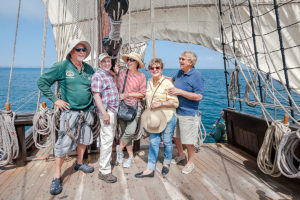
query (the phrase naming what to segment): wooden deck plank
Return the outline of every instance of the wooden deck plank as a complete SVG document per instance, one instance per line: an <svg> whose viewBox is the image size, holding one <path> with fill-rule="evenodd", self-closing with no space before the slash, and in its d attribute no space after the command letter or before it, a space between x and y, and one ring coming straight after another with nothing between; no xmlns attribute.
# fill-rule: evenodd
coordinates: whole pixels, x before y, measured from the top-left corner
<svg viewBox="0 0 300 200"><path fill-rule="evenodd" d="M6 196L7 196L7 194L11 193L12 188L16 187L17 184L22 183L27 179L23 177L29 172L34 173L35 171L34 169L39 167L39 165L43 162L31 162L26 165L22 167L17 167L16 169L12 169L12 171L6 179L1 179L2 185L1 183L0 190L0 197L2 198Z"/></svg>
<svg viewBox="0 0 300 200"><path fill-rule="evenodd" d="M126 178L128 187L129 189L129 194L131 199L141 199L148 200L152 199L152 198L148 196L146 189L143 184L139 183L143 180L139 180L134 177L135 174L141 171L141 169L135 164L140 161L139 160L138 158L139 154L136 154L135 157L134 163L132 163L131 167L128 169L122 169L124 172L124 177ZM140 155L144 155L144 151L139 151Z"/></svg>
<svg viewBox="0 0 300 200"><path fill-rule="evenodd" d="M109 184L98 179L99 159L99 154L90 154L88 160L90 165L94 166L95 172L91 174L85 174L81 171L77 172L73 169L76 156L73 156L63 164L63 190L62 194L55 196L50 195L49 191L49 187L53 177L55 163L53 158L47 161L42 159L29 162L26 166L17 168L8 166L6 170L0 172L0 199L29 199L120 199L225 199L300 199L299 181L285 178L273 178L266 175L259 171L254 158L248 154L227 144L205 144L196 155L195 162L195 169L190 175L185 175L181 173L183 165L171 165L169 174L164 179L160 173L162 167L163 153L163 149L160 149L158 161L154 178L150 178L138 179L134 177L135 173L145 170L147 164L148 150L141 150L135 157L135 161L129 169L118 166L114 167L113 174L117 176L118 182L113 184Z"/></svg>

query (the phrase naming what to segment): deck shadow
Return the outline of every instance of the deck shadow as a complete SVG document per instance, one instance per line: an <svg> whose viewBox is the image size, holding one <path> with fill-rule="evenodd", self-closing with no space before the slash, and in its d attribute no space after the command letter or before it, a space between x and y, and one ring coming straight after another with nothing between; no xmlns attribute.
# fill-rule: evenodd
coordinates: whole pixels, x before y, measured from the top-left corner
<svg viewBox="0 0 300 200"><path fill-rule="evenodd" d="M260 170L257 165L254 165L253 162L246 160L247 161L243 161L243 163L246 169L254 176L259 180L268 184L269 187L274 191L278 193L281 193L285 195L289 195L292 196L292 199L299 199L300 193L299 188L294 187L294 185L300 185L300 180L298 179L292 179L285 177L282 175L279 177L273 177L265 174L261 171ZM271 197L267 197L265 193L263 191L257 190L257 194L261 197L263 197L259 199L271 199ZM286 199L283 196L282 199ZM290 184L293 183L295 184Z"/></svg>

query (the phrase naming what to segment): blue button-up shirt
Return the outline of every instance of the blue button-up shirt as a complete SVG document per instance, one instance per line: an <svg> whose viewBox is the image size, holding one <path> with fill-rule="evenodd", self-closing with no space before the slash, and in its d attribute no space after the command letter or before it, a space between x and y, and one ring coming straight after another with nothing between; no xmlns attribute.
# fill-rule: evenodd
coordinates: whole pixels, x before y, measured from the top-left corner
<svg viewBox="0 0 300 200"><path fill-rule="evenodd" d="M204 91L204 81L202 76L200 72L194 68L193 67L190 71L185 74L182 70L179 70L175 76L173 78L174 82L174 86L179 89L181 89L185 91L203 95ZM188 116L192 116L199 115L199 111L198 107L199 105L199 101L196 101L190 100L184 97L179 95L178 98L179 102L179 106L176 111L178 115Z"/></svg>

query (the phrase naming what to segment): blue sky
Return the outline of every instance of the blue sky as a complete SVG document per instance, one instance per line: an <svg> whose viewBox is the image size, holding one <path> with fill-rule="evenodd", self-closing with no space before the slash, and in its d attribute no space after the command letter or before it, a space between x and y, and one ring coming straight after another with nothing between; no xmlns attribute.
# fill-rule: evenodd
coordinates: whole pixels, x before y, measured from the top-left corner
<svg viewBox="0 0 300 200"><path fill-rule="evenodd" d="M41 67L41 61L43 34L44 6L42 0L23 0L21 3L21 11L17 41L14 67ZM11 1L0 0L0 22L1 32L0 43L2 47L0 67L10 67L12 60L14 37L16 26L18 4L18 0L9 0ZM156 41L157 57L161 57L164 62L166 68L178 68L178 58L184 50L188 50L188 45L166 41ZM198 56L198 61L195 68L204 69L210 69L215 68L223 69L223 62L221 54L201 46L190 44L190 50L195 51ZM48 27L45 66L47 67L51 66L56 60L56 56L53 36L50 22L48 22ZM145 63L148 64L151 58L152 54L151 40L146 50Z"/></svg>

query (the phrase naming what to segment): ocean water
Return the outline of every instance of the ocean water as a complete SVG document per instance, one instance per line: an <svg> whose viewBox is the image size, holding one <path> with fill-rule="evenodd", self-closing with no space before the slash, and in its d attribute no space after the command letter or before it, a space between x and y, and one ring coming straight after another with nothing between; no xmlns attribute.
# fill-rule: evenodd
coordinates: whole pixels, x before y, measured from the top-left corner
<svg viewBox="0 0 300 200"><path fill-rule="evenodd" d="M200 103L199 108L202 114L202 121L207 133L212 130L214 122L221 116L221 112L224 108L228 107L226 90L226 86L223 69L200 69L204 79L204 95L203 99ZM38 90L36 82L40 74L40 69L34 68L15 68L13 71L11 86L10 100L8 101L12 104L11 109L18 112L35 111L37 102L37 92ZM0 68L0 109L3 110L7 99L10 68ZM262 112L258 106L254 108L249 107L242 103L242 110L256 115L261 116ZM163 74L171 77L179 70L177 69L164 69ZM268 109L273 116L276 111L277 118L282 120L283 114L280 110ZM42 96L41 101L46 101L49 108L52 103ZM244 80L240 80L242 93L243 93L245 84ZM149 71L141 70L145 74L147 79L151 76ZM296 101L300 106L300 99L299 95L294 95ZM208 137L206 142L214 142L213 137ZM236 102L236 108L239 109L239 104ZM278 83L276 87L280 87ZM33 93L35 95L28 96ZM17 104L13 103L17 101Z"/></svg>

